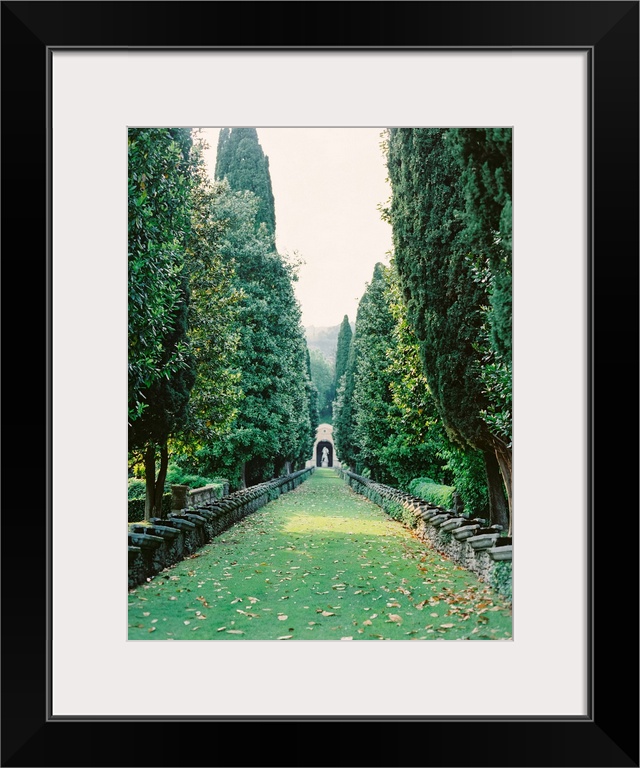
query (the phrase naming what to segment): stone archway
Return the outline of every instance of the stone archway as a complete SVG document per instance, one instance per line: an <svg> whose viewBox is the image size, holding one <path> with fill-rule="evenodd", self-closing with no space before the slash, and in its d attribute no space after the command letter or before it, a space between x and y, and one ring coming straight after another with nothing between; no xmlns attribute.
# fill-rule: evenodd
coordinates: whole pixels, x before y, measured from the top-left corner
<svg viewBox="0 0 640 768"><path fill-rule="evenodd" d="M327 462L324 466L333 467L333 447L332 443L326 440L322 440L317 443L315 456L316 460L316 467L322 467L323 465L323 452L326 447L327 450Z"/></svg>
<svg viewBox="0 0 640 768"><path fill-rule="evenodd" d="M317 427L312 456L306 463L307 467L322 467L322 451L325 446L328 452L327 461L329 467L338 468L341 466L333 440L333 426L327 423L323 423Z"/></svg>

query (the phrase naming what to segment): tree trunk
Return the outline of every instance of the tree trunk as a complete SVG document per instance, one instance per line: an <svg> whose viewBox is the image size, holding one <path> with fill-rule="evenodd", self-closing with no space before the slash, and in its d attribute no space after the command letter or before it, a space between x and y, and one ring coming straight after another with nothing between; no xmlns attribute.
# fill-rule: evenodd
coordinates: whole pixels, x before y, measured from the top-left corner
<svg viewBox="0 0 640 768"><path fill-rule="evenodd" d="M508 532L510 537L512 534L512 450L501 441L496 445L496 457L506 490L507 495L509 519Z"/></svg>
<svg viewBox="0 0 640 768"><path fill-rule="evenodd" d="M241 481L241 488L244 489L247 487L246 484L246 462L242 462Z"/></svg>
<svg viewBox="0 0 640 768"><path fill-rule="evenodd" d="M160 446L160 467L158 477L155 486L155 495L154 499L155 515L157 517L163 518L162 502L164 493L164 486L167 473L168 463L168 451L167 440Z"/></svg>
<svg viewBox="0 0 640 768"><path fill-rule="evenodd" d="M502 476L495 451L489 450L483 451L489 498L490 520L490 525L499 524L506 530L509 524L509 515L508 506L505 497Z"/></svg>
<svg viewBox="0 0 640 768"><path fill-rule="evenodd" d="M153 512L155 501L155 445L151 443L146 446L144 456L145 478L145 491L146 489L144 518L146 522L153 516Z"/></svg>

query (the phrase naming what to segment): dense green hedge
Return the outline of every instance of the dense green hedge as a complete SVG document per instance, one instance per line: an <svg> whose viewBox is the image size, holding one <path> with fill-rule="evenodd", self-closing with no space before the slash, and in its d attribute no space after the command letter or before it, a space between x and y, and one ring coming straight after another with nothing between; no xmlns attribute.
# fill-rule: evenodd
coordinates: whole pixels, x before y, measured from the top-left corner
<svg viewBox="0 0 640 768"><path fill-rule="evenodd" d="M145 498L141 499L129 499L128 504L128 522L139 522L144 520L144 516ZM171 511L171 494L163 494L162 505L163 515L168 515Z"/></svg>
<svg viewBox="0 0 640 768"><path fill-rule="evenodd" d="M146 494L146 485L145 480L131 477L132 478L128 478L128 496L129 500L134 499L144 499Z"/></svg>
<svg viewBox="0 0 640 768"><path fill-rule="evenodd" d="M442 485L434 482L428 478L416 478L409 483L409 491L410 493L436 505L448 508L452 507L452 499L455 488L451 486Z"/></svg>

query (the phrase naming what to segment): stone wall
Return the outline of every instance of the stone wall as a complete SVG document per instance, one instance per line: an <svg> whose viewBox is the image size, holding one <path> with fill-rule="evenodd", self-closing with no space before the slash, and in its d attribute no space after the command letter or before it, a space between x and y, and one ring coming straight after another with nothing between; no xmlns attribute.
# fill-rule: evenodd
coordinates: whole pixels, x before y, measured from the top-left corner
<svg viewBox="0 0 640 768"><path fill-rule="evenodd" d="M174 511L165 518L152 518L149 524L137 523L128 525L128 583L130 589L191 554L238 521L306 480L314 470L308 468L227 495L221 498L203 502L199 494L189 498L190 505L179 511ZM197 504L191 505L191 500L198 500Z"/></svg>
<svg viewBox="0 0 640 768"><path fill-rule="evenodd" d="M225 481L225 483L212 484L189 490L188 495L188 506L198 506L203 504L207 504L228 495L229 493L229 483Z"/></svg>
<svg viewBox="0 0 640 768"><path fill-rule="evenodd" d="M503 537L499 526L488 526L488 521L470 516L459 515L452 509L448 510L405 492L370 480L347 470L337 470L353 490L373 501L392 517L413 530L417 536L446 557L473 572L483 581L491 585L511 602L512 596L512 541Z"/></svg>

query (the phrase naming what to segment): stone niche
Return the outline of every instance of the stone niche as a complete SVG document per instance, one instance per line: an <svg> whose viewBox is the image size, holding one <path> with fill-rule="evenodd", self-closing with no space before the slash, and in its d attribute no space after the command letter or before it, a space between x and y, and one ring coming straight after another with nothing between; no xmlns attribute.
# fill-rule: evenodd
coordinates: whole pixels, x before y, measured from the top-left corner
<svg viewBox="0 0 640 768"><path fill-rule="evenodd" d="M306 466L339 468L341 464L336 455L335 447L333 439L333 426L327 423L318 425L313 451L313 458L306 463Z"/></svg>

